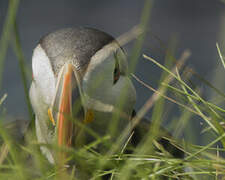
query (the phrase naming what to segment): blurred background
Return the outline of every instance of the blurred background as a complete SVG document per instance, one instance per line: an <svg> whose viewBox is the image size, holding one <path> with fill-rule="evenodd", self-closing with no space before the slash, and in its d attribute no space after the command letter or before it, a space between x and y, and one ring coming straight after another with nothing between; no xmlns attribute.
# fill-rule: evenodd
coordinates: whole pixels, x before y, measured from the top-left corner
<svg viewBox="0 0 225 180"><path fill-rule="evenodd" d="M216 45L217 41L222 49L225 49L225 5L222 1L216 0L172 0L168 1L162 0L156 0L152 5L147 31L141 54L149 55L161 63L164 62L167 47L172 44L175 58L179 58L182 53L185 49L190 49L192 54L186 64L193 69L210 82L224 92L224 70L218 56ZM43 35L61 28L69 27L84 26L97 28L110 34L115 37L122 35L139 23L145 2L144 0L116 0L110 1L100 0L96 1L86 0L69 0L65 1L61 0L48 1L44 0L21 0L17 14L17 22L22 48L27 63L31 70L31 63L32 53L39 40ZM28 116L23 87L18 66L18 61L11 47L7 51L4 67L3 80L3 86L0 92L0 96L7 92L8 96L4 104L4 111L14 119L28 119ZM150 62L144 59L140 56L135 74L148 84L156 88L162 71ZM137 98L136 110L140 109L145 102L152 94L150 91L134 80L133 79L137 92ZM0 34L1 34L8 7L8 0L0 0ZM188 126L198 134L201 122L196 116ZM124 47L129 57L133 49L134 41L128 44ZM207 90L205 92L208 100L215 95L212 92ZM170 118L164 118L163 122L166 127ZM171 119L176 118L176 108ZM147 114L150 116L151 112Z"/></svg>

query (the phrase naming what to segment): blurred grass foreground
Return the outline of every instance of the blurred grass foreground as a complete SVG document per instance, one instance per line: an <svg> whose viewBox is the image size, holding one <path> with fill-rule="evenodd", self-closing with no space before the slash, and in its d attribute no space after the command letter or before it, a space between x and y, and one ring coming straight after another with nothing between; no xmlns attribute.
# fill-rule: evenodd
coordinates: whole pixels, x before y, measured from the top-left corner
<svg viewBox="0 0 225 180"><path fill-rule="evenodd" d="M110 138L107 134L103 137L98 137L95 141L85 145L77 149L70 148L62 149L69 154L69 160L73 163L68 167L60 168L56 165L50 164L40 151L40 145L50 148L54 148L57 152L59 148L52 145L38 143L35 136L34 118L28 95L29 83L31 75L30 71L26 63L20 43L19 35L16 24L16 15L19 4L19 0L9 0L8 12L2 30L0 42L0 87L2 92L2 82L5 56L9 47L13 49L19 63L19 67L21 74L21 78L24 88L25 98L29 115L29 121L21 120L16 120L10 123L5 123L4 119L7 115L1 110L0 133L1 138L0 157L0 179L69 179L183 179L225 179L225 161L224 157L225 145L225 109L217 105L224 101L225 97L225 93L213 86L209 81L198 75L198 73L186 65L185 63L191 55L191 51L185 50L178 59L173 56L172 47L168 47L164 66L148 54L140 54L144 39L146 35L146 28L152 4L151 0L146 0L140 24L129 32L119 38L118 40L122 45L137 37L130 59L130 66L132 78L153 93L146 101L135 117L131 128L126 128L123 133L125 136L131 132L139 123L142 117L151 109L153 114L149 119L152 123L146 126L142 133L143 139L135 147L129 145L129 138L125 144L121 144L120 135L114 143L107 143ZM158 87L154 88L149 84L147 84L134 74L135 67L140 56L156 66L162 71ZM160 135L161 120L165 115L171 119L169 126L175 139L167 137L169 142L184 152L185 157L181 159L174 157L155 141ZM210 137L210 142L205 145L194 144L186 140L182 133L184 130L190 136L193 131L189 124L194 120L203 122L203 131L198 133L206 138ZM215 93L220 98L221 102L214 102L213 100L200 96L204 93L201 88L193 83L192 79L197 79ZM221 63L225 69L224 56L219 44L216 44ZM99 145L105 147L109 150L101 154L94 148ZM2 110L4 105L3 102L7 100L7 94L1 94L0 105ZM178 113L175 114L173 109L167 108L167 102L169 102L177 107ZM161 151L155 151L156 146ZM197 142L198 137L193 137Z"/></svg>

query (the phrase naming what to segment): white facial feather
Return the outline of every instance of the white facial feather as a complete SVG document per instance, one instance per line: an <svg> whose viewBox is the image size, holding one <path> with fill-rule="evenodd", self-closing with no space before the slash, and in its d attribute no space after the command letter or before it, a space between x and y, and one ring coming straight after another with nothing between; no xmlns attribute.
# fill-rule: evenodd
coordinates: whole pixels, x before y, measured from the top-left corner
<svg viewBox="0 0 225 180"><path fill-rule="evenodd" d="M55 79L49 59L46 54L44 50L42 49L40 45L39 45L35 48L32 59L33 81L30 90L30 97L32 106L35 113L36 134L37 134L38 141L41 143L51 144L53 139L53 135L51 130L49 128L47 123L49 120L48 114L47 112L52 100L54 95L55 95ZM49 149L43 146L41 149L43 153L48 158L49 162L54 163L54 161L52 153Z"/></svg>
<svg viewBox="0 0 225 180"><path fill-rule="evenodd" d="M49 59L46 54L45 52L39 44L35 49L33 54L32 61L33 76L36 86L39 90L42 95L43 95L43 100L46 102L44 103L50 104L53 98L55 90L55 79L54 75Z"/></svg>
<svg viewBox="0 0 225 180"><path fill-rule="evenodd" d="M125 56L119 46L114 42L107 45L100 50L93 56L85 74L83 79L82 86L85 99L85 107L99 111L108 112L113 111L116 106L122 101L126 101L125 111L132 111L134 104L136 100L136 92L134 87L132 83L126 73L127 71L127 64ZM119 61L120 68L123 68L124 73L120 77L116 83L113 82L114 72L116 60L114 54L119 51L120 56Z"/></svg>

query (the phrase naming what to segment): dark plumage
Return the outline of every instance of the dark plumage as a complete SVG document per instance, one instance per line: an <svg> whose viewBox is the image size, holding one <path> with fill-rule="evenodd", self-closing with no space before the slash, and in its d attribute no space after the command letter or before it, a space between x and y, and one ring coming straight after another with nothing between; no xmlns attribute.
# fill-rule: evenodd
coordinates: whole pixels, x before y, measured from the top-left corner
<svg viewBox="0 0 225 180"><path fill-rule="evenodd" d="M172 135L164 128L160 126L160 134L158 134L159 136L156 140L159 144L163 146L164 149L170 153L173 157L178 158L184 158L184 152L180 149L171 143L168 139L168 138L171 139L172 137ZM134 132L133 136L131 140L131 144L135 147L145 138L146 138L146 135L151 127L151 122L148 120L144 118L142 118L139 124L134 128ZM134 110L133 113L133 118L134 118L136 114Z"/></svg>
<svg viewBox="0 0 225 180"><path fill-rule="evenodd" d="M101 31L91 28L85 28L82 27L78 28L68 28L59 30L49 34L43 37L39 42L41 46L45 51L51 62L53 69L54 73L57 74L62 66L66 62L72 61L70 62L79 70L89 63L92 56L99 50L107 44L108 44L114 40L113 37Z"/></svg>

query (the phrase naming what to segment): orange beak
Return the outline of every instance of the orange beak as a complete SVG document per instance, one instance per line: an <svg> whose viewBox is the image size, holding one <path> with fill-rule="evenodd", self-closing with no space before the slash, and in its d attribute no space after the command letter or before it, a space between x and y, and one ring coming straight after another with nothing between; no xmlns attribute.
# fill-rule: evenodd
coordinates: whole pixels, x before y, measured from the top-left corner
<svg viewBox="0 0 225 180"><path fill-rule="evenodd" d="M78 113L82 113L81 117L83 118L83 122L86 123L92 122L94 118L93 111L89 109L85 110L85 109L82 105L81 101L82 95L78 78L76 72L73 68L73 64L65 64L59 72L57 81L55 97L54 96L52 104L51 106L48 110L49 119L51 120L52 124L56 127L57 143L59 147L70 147L72 143L74 135L75 136L77 136L76 142L77 140L78 142L78 131L81 132L81 129L78 129L74 128L74 125L72 121L72 114L75 112L72 112L73 108L73 103L76 105L76 103L71 101L73 100L72 99L78 102L80 101L81 104L78 103L78 107L74 108L79 111L78 112ZM66 157L65 153L61 153L60 157Z"/></svg>
<svg viewBox="0 0 225 180"><path fill-rule="evenodd" d="M72 141L73 125L71 120L72 114L72 78L73 72L72 65L70 64L67 65L66 70L63 81L63 88L62 92L60 105L59 108L57 128L58 130L57 134L58 138L58 145L61 146L70 146Z"/></svg>
<svg viewBox="0 0 225 180"><path fill-rule="evenodd" d="M56 89L56 93L54 98L52 104L51 108L48 109L48 113L49 117L52 122L52 124L57 127L56 128L57 142L60 147L70 147L72 142L73 133L72 110L72 88L76 89L72 86L72 82L76 82L74 74L73 67L71 64L65 64L59 73L57 81Z"/></svg>

